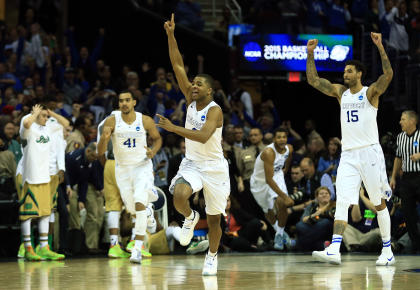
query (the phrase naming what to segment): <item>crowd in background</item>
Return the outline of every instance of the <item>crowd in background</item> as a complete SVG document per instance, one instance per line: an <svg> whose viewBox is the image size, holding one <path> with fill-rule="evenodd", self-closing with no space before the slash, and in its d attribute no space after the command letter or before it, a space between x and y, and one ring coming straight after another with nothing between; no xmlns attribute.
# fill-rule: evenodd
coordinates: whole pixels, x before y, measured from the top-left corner
<svg viewBox="0 0 420 290"><path fill-rule="evenodd" d="M72 230L84 230L87 247L94 252L100 245L100 236L106 226L103 205L103 168L95 154L87 145L97 138L97 125L118 106L118 93L128 89L136 99L136 111L152 116L160 114L183 126L186 111L184 98L171 70L145 62L139 68L123 65L121 72L116 73L100 55L106 43L106 30L99 29L94 47L81 46L75 39L76 29L70 26L66 32L66 46L60 47L54 34L47 34L37 20L36 10L28 9L22 22L16 27L0 25L0 175L2 199L17 199L14 181L17 165L22 156L21 143L18 133L21 118L30 113L33 105L40 103L71 120L71 125L63 130L66 141L66 171L70 177L59 192L60 232L58 246L61 251L69 250ZM292 167L286 176L289 194L296 203L288 209L289 217L286 230L296 242L290 245L289 250L311 251L324 248L331 236L335 204L335 181L341 148L339 137L326 139L318 133L313 119L305 121L305 131L296 132L291 121L282 120L272 100L268 99L257 106L253 103L251 94L241 87L239 80L233 77L228 88L223 88L219 79L215 82L214 99L221 106L224 116L223 149L229 164L231 183L231 196L223 226L222 248L226 251L255 251L272 250L273 231L251 194L249 183L256 157L273 139L273 132L278 126L287 129L289 142L294 148ZM417 52L420 9L418 0L406 1L349 1L276 1L240 1L245 10L245 20L259 24L282 20L274 15L288 9L305 19L297 29L312 33L351 31L351 23L358 22L370 25L372 30L382 31L389 46L399 50ZM348 251L374 251L380 248L380 235L375 217L376 210L366 197L366 192L361 188L359 204L349 210L349 228L344 235L344 245ZM185 144L181 138L161 130L164 146L153 159L155 184L167 194L169 215L169 222L183 220L173 208L168 186L185 154ZM410 249L406 242L396 243L404 233L404 219L399 208L400 202L395 198L389 204L393 221L393 233L396 247L401 250ZM204 218L204 198L198 193L191 198L192 204ZM85 156L83 160L88 167L89 174L78 173L75 155ZM82 179L87 178L89 186L83 194L73 188ZM199 14L197 1L178 1L176 11L194 4ZM202 72L206 60L199 54L195 71ZM80 220L80 212L87 212L86 221ZM387 149L392 140L384 139L383 144ZM197 30L202 29L203 23L199 21ZM393 159L392 147L388 158ZM180 24L188 25L179 17ZM232 215L236 223L230 223Z"/></svg>

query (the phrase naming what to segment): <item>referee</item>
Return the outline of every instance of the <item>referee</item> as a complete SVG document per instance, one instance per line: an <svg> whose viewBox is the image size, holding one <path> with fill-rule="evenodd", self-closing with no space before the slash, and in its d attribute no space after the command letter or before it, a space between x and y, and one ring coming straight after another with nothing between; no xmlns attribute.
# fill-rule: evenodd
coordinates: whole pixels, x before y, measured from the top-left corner
<svg viewBox="0 0 420 290"><path fill-rule="evenodd" d="M402 169L403 173L400 190L402 202L402 207L406 220L408 233L413 245L413 251L417 251L420 250L420 235L417 226L418 218L416 210L416 202L420 200L420 131L416 126L418 122L418 115L413 111L404 111L401 117L400 124L403 132L400 133L397 138L397 147L390 185L393 190L395 189L396 177Z"/></svg>

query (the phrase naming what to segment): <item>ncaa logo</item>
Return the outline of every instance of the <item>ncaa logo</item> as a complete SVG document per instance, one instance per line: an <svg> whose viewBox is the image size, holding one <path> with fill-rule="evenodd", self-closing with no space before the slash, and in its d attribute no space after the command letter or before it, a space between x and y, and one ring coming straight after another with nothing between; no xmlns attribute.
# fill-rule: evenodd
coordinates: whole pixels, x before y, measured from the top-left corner
<svg viewBox="0 0 420 290"><path fill-rule="evenodd" d="M136 131L140 131L140 127L138 125L136 128Z"/></svg>
<svg viewBox="0 0 420 290"><path fill-rule="evenodd" d="M205 119L205 115L202 115L201 117L201 121L204 121Z"/></svg>
<svg viewBox="0 0 420 290"><path fill-rule="evenodd" d="M418 141L414 141L413 144L415 147L418 147L419 145Z"/></svg>
<svg viewBox="0 0 420 290"><path fill-rule="evenodd" d="M357 98L359 98L359 100L363 100L363 96L361 95Z"/></svg>

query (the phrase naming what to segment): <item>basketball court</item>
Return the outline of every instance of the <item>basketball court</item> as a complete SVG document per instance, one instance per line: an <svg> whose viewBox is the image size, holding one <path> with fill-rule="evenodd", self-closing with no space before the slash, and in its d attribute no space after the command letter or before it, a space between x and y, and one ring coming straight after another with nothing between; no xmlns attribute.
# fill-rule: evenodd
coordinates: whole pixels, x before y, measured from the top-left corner
<svg viewBox="0 0 420 290"><path fill-rule="evenodd" d="M121 260L102 258L75 258L60 262L35 262L13 261L0 263L0 289L165 289L420 289L420 256L398 256L396 265L389 267L375 267L376 255L342 255L342 266L335 266L314 262L309 254L220 254L219 259L219 268L217 277L202 277L201 272L204 256L168 255L155 256L149 260L143 260L142 265L132 264L127 260Z"/></svg>

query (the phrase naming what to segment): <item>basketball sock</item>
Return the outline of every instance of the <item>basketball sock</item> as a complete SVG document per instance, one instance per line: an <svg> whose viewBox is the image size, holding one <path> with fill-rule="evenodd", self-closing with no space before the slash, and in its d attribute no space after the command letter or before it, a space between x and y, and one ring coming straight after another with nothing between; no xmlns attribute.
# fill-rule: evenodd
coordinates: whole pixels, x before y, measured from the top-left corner
<svg viewBox="0 0 420 290"><path fill-rule="evenodd" d="M277 220L273 226L276 232L276 234L280 234L278 235L283 236L284 232L284 227L280 227L278 224L278 222Z"/></svg>
<svg viewBox="0 0 420 290"><path fill-rule="evenodd" d="M132 226L132 231L131 240L135 240L135 234L136 236L135 231L135 225L134 227L136 220L136 219L134 216L132 219L133 228Z"/></svg>
<svg viewBox="0 0 420 290"><path fill-rule="evenodd" d="M40 236L40 246L43 247L47 245L48 243L48 236L49 224L50 216L46 216L39 218L38 225L38 229ZM41 236L42 235L44 236Z"/></svg>
<svg viewBox="0 0 420 290"><path fill-rule="evenodd" d="M217 251L216 253L212 253L209 249L208 254L209 256L214 257L217 255Z"/></svg>
<svg viewBox="0 0 420 290"><path fill-rule="evenodd" d="M383 243L383 250L392 252L391 251L391 240L390 242L391 234L391 224L389 212L387 208L384 209L380 211L377 211L377 218L380 230Z"/></svg>
<svg viewBox="0 0 420 290"><path fill-rule="evenodd" d="M342 235L334 234L332 238L332 241L328 249L329 252L338 253L340 252L340 248L342 240Z"/></svg>
<svg viewBox="0 0 420 290"><path fill-rule="evenodd" d="M195 214L194 210L191 210L191 214L187 217L186 218L186 219L193 220L195 216Z"/></svg>
<svg viewBox="0 0 420 290"><path fill-rule="evenodd" d="M48 245L48 236L40 236L39 240L40 242L40 247L42 248Z"/></svg>
<svg viewBox="0 0 420 290"><path fill-rule="evenodd" d="M113 246L117 244L118 242L118 235L110 235L110 245Z"/></svg>
<svg viewBox="0 0 420 290"><path fill-rule="evenodd" d="M21 223L21 230L23 238L23 240L25 248L31 246L31 219L27 219Z"/></svg>
<svg viewBox="0 0 420 290"><path fill-rule="evenodd" d="M135 240L135 248L141 250L143 245L143 240Z"/></svg>
<svg viewBox="0 0 420 290"><path fill-rule="evenodd" d="M135 235L138 236L143 236L146 234L147 220L147 214L145 210L141 210L143 211L136 211L136 216L135 231ZM136 238L136 246L138 240Z"/></svg>

